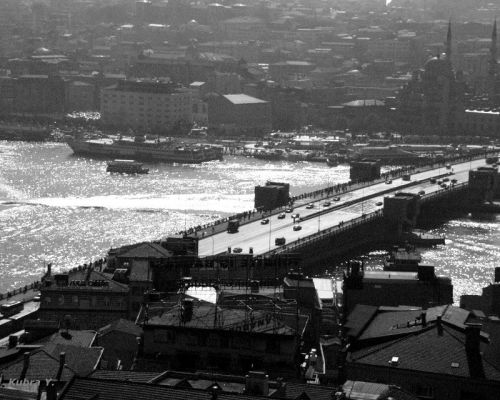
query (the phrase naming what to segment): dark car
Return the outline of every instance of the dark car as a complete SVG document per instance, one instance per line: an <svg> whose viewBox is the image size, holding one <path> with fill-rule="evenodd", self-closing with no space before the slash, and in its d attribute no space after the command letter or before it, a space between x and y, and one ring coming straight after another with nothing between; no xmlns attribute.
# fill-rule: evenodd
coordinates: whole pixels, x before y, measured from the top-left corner
<svg viewBox="0 0 500 400"><path fill-rule="evenodd" d="M310 203L307 205L306 204L306 209L313 209L314 208L314 204Z"/></svg>
<svg viewBox="0 0 500 400"><path fill-rule="evenodd" d="M263 219L262 219L260 223L263 225L265 225L269 223L269 219L267 218Z"/></svg>
<svg viewBox="0 0 500 400"><path fill-rule="evenodd" d="M294 231L298 231L302 229L303 228L299 225L294 225L293 228Z"/></svg>
<svg viewBox="0 0 500 400"><path fill-rule="evenodd" d="M323 202L323 207L328 207L332 204L328 201L324 203Z"/></svg>
<svg viewBox="0 0 500 400"><path fill-rule="evenodd" d="M280 246L285 244L286 243L286 239L283 237L278 237L280 238L275 238L275 245Z"/></svg>
<svg viewBox="0 0 500 400"><path fill-rule="evenodd" d="M233 247L233 253L241 253L242 251L243 250L239 247L235 247L234 249Z"/></svg>
<svg viewBox="0 0 500 400"><path fill-rule="evenodd" d="M290 213L293 212L293 208L286 208L285 211L286 213Z"/></svg>
<svg viewBox="0 0 500 400"><path fill-rule="evenodd" d="M279 213L277 218L280 219L284 219L286 216L286 214L284 213Z"/></svg>
<svg viewBox="0 0 500 400"><path fill-rule="evenodd" d="M333 200L337 202L340 201L340 197L335 197Z"/></svg>

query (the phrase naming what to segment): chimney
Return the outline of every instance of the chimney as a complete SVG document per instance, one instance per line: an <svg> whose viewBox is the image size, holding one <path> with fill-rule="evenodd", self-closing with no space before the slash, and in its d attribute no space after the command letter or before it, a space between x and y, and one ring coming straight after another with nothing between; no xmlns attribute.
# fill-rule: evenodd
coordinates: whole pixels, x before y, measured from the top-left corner
<svg viewBox="0 0 500 400"><path fill-rule="evenodd" d="M182 312L182 318L183 322L188 322L191 320L193 312L193 299L189 298L185 298L183 301Z"/></svg>
<svg viewBox="0 0 500 400"><path fill-rule="evenodd" d="M268 396L269 392L269 379L268 375L263 372L254 371L250 371L248 375L246 375L245 380L245 393L255 395Z"/></svg>
<svg viewBox="0 0 500 400"><path fill-rule="evenodd" d="M470 323L466 325L465 332L466 338L465 347L470 374L471 378L484 378L485 376L480 349L480 334L482 325L477 323Z"/></svg>
<svg viewBox="0 0 500 400"><path fill-rule="evenodd" d="M426 317L426 313L424 312L422 312L421 315L421 319L422 327L426 327L427 325Z"/></svg>
<svg viewBox="0 0 500 400"><path fill-rule="evenodd" d="M63 369L65 365L65 352L61 352L60 354L59 361L59 366L58 371L56 376L56 380L59 381L62 375Z"/></svg>
<svg viewBox="0 0 500 400"><path fill-rule="evenodd" d="M494 280L495 278L494 282L496 283L500 283L500 267L495 267L495 273Z"/></svg>
<svg viewBox="0 0 500 400"><path fill-rule="evenodd" d="M441 315L438 315L436 320L438 335L441 336L443 335L442 316Z"/></svg>
<svg viewBox="0 0 500 400"><path fill-rule="evenodd" d="M23 380L24 380L29 367L30 352L25 352L23 356L24 356L23 363L23 368L21 372L20 378L18 379Z"/></svg>
<svg viewBox="0 0 500 400"><path fill-rule="evenodd" d="M49 381L46 387L46 399L49 400L57 400L57 390L56 383L53 381Z"/></svg>
<svg viewBox="0 0 500 400"><path fill-rule="evenodd" d="M48 263L47 266L47 276L50 277L51 275L51 271L52 263Z"/></svg>

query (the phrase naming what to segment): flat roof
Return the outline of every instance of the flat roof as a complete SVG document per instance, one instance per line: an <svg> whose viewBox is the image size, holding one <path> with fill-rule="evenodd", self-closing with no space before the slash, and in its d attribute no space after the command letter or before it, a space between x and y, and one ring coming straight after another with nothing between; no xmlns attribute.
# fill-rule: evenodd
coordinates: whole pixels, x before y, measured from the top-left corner
<svg viewBox="0 0 500 400"><path fill-rule="evenodd" d="M394 271L364 271L364 279L385 280L418 280L418 272Z"/></svg>
<svg viewBox="0 0 500 400"><path fill-rule="evenodd" d="M231 103L236 104L263 104L268 102L245 94L227 94L229 95L224 95L222 96L231 102Z"/></svg>

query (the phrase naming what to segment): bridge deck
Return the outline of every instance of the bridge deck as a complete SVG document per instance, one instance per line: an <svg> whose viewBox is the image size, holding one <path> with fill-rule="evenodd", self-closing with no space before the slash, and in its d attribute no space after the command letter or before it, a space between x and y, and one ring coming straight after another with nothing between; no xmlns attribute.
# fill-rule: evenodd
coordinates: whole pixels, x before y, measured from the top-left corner
<svg viewBox="0 0 500 400"><path fill-rule="evenodd" d="M240 248L242 252L248 252L252 247L254 254L265 254L280 248L274 244L277 237L284 237L287 244L315 235L319 232L330 230L341 225L346 225L361 218L365 214L370 214L382 209L383 198L399 191L417 193L424 190L426 194L436 192L442 189L438 184L429 182L431 177L449 177L449 179L457 179L458 184L467 182L469 170L485 165L485 159L480 159L451 165L453 169L449 170L443 167L413 174L410 181L406 181L401 178L394 179L391 184L381 183L376 184L339 195L334 195L330 198L311 202L313 208L307 210L306 205L295 206L293 213L287 213L285 219L278 219L276 215L270 216L268 224L262 225L259 220L240 226L238 233L221 232L204 238L199 241L198 252L199 256L207 256L226 252L229 246L233 249ZM299 214L304 220L300 222L301 230L293 230L294 222L292 214ZM329 207L324 203L330 202ZM336 196L341 199L335 201ZM453 175L448 174L453 171Z"/></svg>

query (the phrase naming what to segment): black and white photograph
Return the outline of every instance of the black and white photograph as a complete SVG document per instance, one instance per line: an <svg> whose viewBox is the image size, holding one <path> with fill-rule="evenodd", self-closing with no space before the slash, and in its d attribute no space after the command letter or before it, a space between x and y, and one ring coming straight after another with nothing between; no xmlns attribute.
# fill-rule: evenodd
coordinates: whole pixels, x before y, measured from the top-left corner
<svg viewBox="0 0 500 400"><path fill-rule="evenodd" d="M500 0L0 0L0 400L455 400L500 400Z"/></svg>

